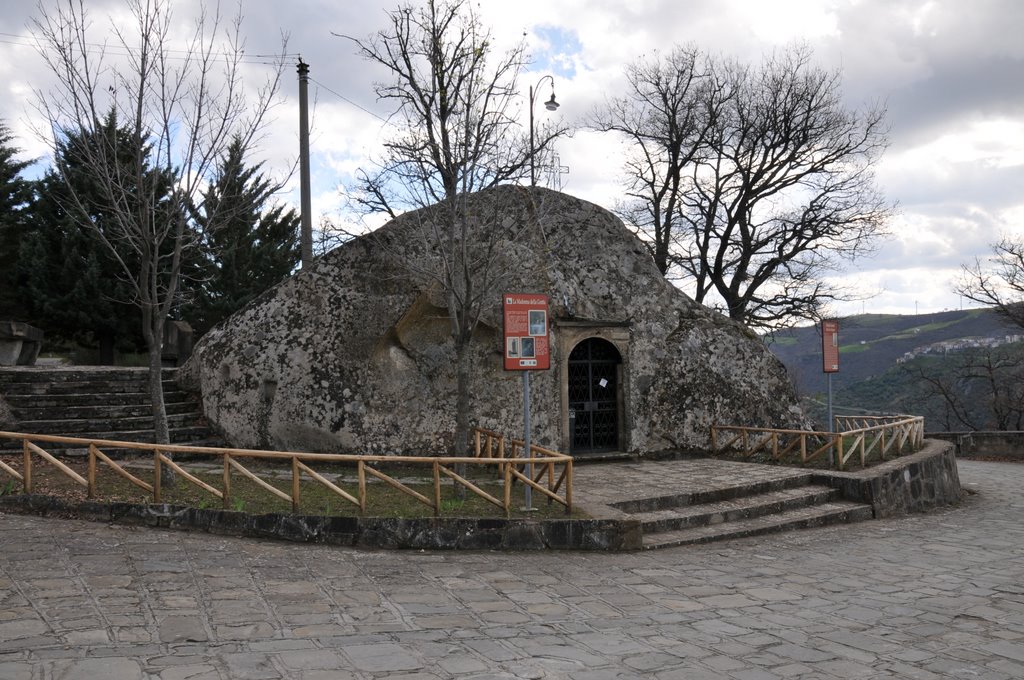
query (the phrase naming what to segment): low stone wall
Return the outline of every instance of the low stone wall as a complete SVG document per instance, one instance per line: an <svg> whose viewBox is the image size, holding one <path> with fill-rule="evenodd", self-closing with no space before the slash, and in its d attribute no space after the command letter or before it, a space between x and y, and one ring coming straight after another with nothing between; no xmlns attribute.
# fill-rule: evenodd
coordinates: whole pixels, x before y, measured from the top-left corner
<svg viewBox="0 0 1024 680"><path fill-rule="evenodd" d="M41 348L44 335L43 331L28 324L9 320L0 320L0 366L26 366L34 364Z"/></svg>
<svg viewBox="0 0 1024 680"><path fill-rule="evenodd" d="M893 517L913 512L923 512L940 506L955 504L960 500L962 493L956 463L955 447L951 443L934 440L925 440L924 450L857 472L826 471L813 473L814 482L828 485L840 490L846 499L872 504L875 518Z"/></svg>
<svg viewBox="0 0 1024 680"><path fill-rule="evenodd" d="M641 524L635 520L587 519L522 520L511 519L423 518L418 519L308 516L285 514L250 515L244 512L163 505L88 502L71 504L49 496L35 495L0 496L0 511L65 517L148 527L206 531L210 533L369 548L487 550L591 550L614 551L640 549L642 544Z"/></svg>
<svg viewBox="0 0 1024 680"><path fill-rule="evenodd" d="M926 437L945 441L953 443L956 448L956 455L963 458L980 457L995 457L1024 462L1024 431L977 431L975 432L951 432L929 433Z"/></svg>

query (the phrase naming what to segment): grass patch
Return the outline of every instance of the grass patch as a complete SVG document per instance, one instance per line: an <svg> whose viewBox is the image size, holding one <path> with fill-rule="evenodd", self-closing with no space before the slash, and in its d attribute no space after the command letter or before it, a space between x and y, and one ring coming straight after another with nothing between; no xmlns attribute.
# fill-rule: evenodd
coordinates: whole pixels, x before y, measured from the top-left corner
<svg viewBox="0 0 1024 680"><path fill-rule="evenodd" d="M365 516L415 518L433 516L433 508L367 473L367 506ZM231 475L231 492L226 508L251 514L292 513L292 505L236 472ZM359 507L320 483L304 475L301 480L299 515L355 516L360 514ZM461 495L460 487L442 476L441 517L505 518L504 509L466 489ZM35 458L32 469L33 492L57 497L70 502L81 502L87 499L87 491L49 463ZM107 466L100 464L97 469L97 501L151 504L154 496L119 476ZM161 502L206 509L225 507L224 501L180 476L173 485L162 487ZM568 516L563 506L534 491L533 498L534 512L522 512L523 485L514 484L510 517L547 518L586 518L585 514L576 509ZM429 466L398 465L376 466L379 470L429 499L434 496L434 483ZM259 464L245 467L273 487L291 496L291 465ZM360 497L355 467L338 465L317 467L318 472L355 498ZM465 477L498 500L503 499L504 488L495 466L468 471ZM218 490L222 488L222 467L215 465L177 462L187 471ZM117 461L137 477L152 484L153 474L150 459L133 461ZM0 492L21 493L21 483L11 479L0 486ZM64 460L73 470L87 477L87 462ZM9 456L3 462L20 471L22 464L20 456Z"/></svg>

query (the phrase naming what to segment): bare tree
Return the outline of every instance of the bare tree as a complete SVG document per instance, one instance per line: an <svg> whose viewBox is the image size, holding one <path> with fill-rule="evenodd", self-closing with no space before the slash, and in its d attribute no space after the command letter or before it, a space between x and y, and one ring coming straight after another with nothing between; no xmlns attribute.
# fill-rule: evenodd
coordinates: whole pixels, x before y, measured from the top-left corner
<svg viewBox="0 0 1024 680"><path fill-rule="evenodd" d="M924 387L926 395L938 403L940 416L946 428L965 427L972 430L993 429L1004 431L1020 430L1024 425L1024 357L1018 343L997 347L980 348L949 355L940 360L903 369Z"/></svg>
<svg viewBox="0 0 1024 680"><path fill-rule="evenodd" d="M994 253L990 260L992 268L985 267L977 258L972 265L963 265L960 279L955 288L956 292L971 300L993 308L1001 315L1016 325L1024 327L1024 239L1005 237L992 246Z"/></svg>
<svg viewBox="0 0 1024 680"><path fill-rule="evenodd" d="M57 153L69 138L91 139L93 143L75 146L84 156L77 160L92 173L92 184L112 211L107 225L92 223L87 208L92 197L81 195L69 184L69 211L105 245L120 267L143 317L143 332L149 356L149 385L157 444L170 441L161 381L161 354L165 324L178 300L182 263L204 238L188 217L190 208L202 206L203 193L230 141L236 136L246 149L256 140L276 95L283 59L274 59L270 75L252 102L244 96L242 77L244 46L240 33L241 14L228 19L203 7L185 43L174 41L171 0L128 0L130 25L110 23L108 41L100 43L91 32L92 23L81 0L65 0L45 8L35 25L38 48L57 80L54 90L37 93L50 127L45 131ZM119 135L94 134L111 114L131 137L131 153L118 152ZM206 229L216 229L217 215L210 215Z"/></svg>
<svg viewBox="0 0 1024 680"><path fill-rule="evenodd" d="M698 157L705 152L708 134L714 126L729 95L727 83L720 80L709 59L693 46L676 47L666 55L636 60L625 69L629 90L626 95L609 100L591 115L588 125L595 130L620 134L633 144L625 159L626 199L618 210L625 221L645 236L655 262L663 275L669 275L673 259L671 249L677 237L679 214L684 195L692 189L689 174Z"/></svg>
<svg viewBox="0 0 1024 680"><path fill-rule="evenodd" d="M675 268L693 289L696 302L722 306L728 316L753 326L772 327L819 316L822 304L851 297L824 282L823 275L839 263L870 252L876 238L884 234L893 209L875 187L872 168L888 145L882 108L850 111L841 101L841 74L813 67L809 50L799 46L770 57L757 69L724 60L699 62L690 50L665 64L682 70L678 81L688 83L697 76L702 84L685 92L687 106L653 106L664 93L680 91L669 87L651 88L650 81L666 83L664 71L635 66L628 72L634 92L629 98L653 119L636 118L627 135L644 143L626 166L633 198L642 198L636 187L644 187L642 208L648 223L661 226L661 234L655 228L655 250L667 236L675 241L665 254L668 269ZM662 196L673 196L670 216ZM644 133L644 128L662 132L661 136Z"/></svg>
<svg viewBox="0 0 1024 680"><path fill-rule="evenodd" d="M403 258L410 273L430 283L445 301L456 358L456 428L452 452L464 455L469 445L471 342L482 313L501 294L502 268L511 266L503 256L501 246L508 241L502 229L494 229L492 216L469 209L473 193L525 177L532 156L545 151L566 129L547 125L530 148L515 116L521 94L517 80L527 61L523 42L503 54L494 54L491 32L482 25L468 0L426 0L422 6L403 5L388 14L388 27L365 40L343 36L355 43L361 56L385 69L391 79L376 86L377 97L397 104L392 119L398 130L386 143L383 157L374 173L364 173L352 196L364 209L394 216L407 209L431 207L408 234L423 244L414 250L424 256Z"/></svg>

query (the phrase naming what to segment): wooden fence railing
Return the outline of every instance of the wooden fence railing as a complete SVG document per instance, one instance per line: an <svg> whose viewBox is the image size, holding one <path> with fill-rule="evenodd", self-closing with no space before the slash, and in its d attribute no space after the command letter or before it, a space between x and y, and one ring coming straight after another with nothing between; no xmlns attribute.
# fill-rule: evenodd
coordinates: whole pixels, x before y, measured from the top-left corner
<svg viewBox="0 0 1024 680"><path fill-rule="evenodd" d="M720 453L731 449L745 458L761 451L768 453L773 460L793 459L805 464L826 454L841 471L854 456L858 456L862 468L873 455L883 460L894 451L899 455L908 447L915 449L921 446L924 436L924 420L921 416L837 416L837 432L828 432L736 426L711 425L711 447L713 453Z"/></svg>
<svg viewBox="0 0 1024 680"><path fill-rule="evenodd" d="M221 501L225 509L232 506L232 474L241 475L269 493L291 504L293 512L300 512L303 481L318 483L365 513L367 505L368 477L374 478L430 507L438 517L442 509L441 479L448 478L510 514L511 510L511 489L515 481L528 484L554 502L564 505L567 514L572 512L572 457L538 447L532 447L530 458L515 458L479 456L464 457L403 456L305 453L142 443L8 432L0 432L0 438L22 442L21 471L0 459L0 476L5 474L20 482L25 493L33 492L33 464L36 458L44 460L85 490L89 499L97 497L97 476L101 465L151 495L154 503L161 503L164 495L161 485L162 468L166 466L183 479ZM371 465L381 463L421 466L432 475L432 491L428 494L421 493ZM275 487L240 461L265 461L290 462L291 487L286 491ZM136 451L152 458L152 482L141 479L103 452L104 448ZM218 485L201 480L170 455L186 454L191 458L220 459L222 470ZM503 480L503 491L497 495L488 492L456 471L459 465L492 467ZM311 466L326 463L356 464L358 487L351 494ZM83 476L39 445L54 444L88 449L87 475ZM521 471L527 463L541 473L532 478ZM547 484L540 483L546 473ZM503 438L500 449L505 450Z"/></svg>
<svg viewBox="0 0 1024 680"><path fill-rule="evenodd" d="M530 486L549 498L549 502L558 501L557 494L561 490L568 501L567 512L571 507L573 488L573 457L531 443L529 457L519 457L525 445L522 440L508 439L502 434L482 428L474 428L474 451L477 459L508 461L506 469L511 468L512 478ZM532 469L534 473L532 477L525 475L522 471ZM545 489L540 482L546 475L547 484ZM506 494L511 485L506 483Z"/></svg>

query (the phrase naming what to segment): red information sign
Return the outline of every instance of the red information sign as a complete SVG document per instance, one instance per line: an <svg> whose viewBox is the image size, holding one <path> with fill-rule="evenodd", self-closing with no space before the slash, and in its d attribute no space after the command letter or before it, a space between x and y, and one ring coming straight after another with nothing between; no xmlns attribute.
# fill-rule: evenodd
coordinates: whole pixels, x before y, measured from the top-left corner
<svg viewBox="0 0 1024 680"><path fill-rule="evenodd" d="M545 370L550 368L550 352L548 330L548 297L540 294L504 294L503 299L504 339L504 370Z"/></svg>
<svg viewBox="0 0 1024 680"><path fill-rule="evenodd" d="M822 320L822 327L823 359L823 371L827 373L839 372L839 348L838 337L839 325L837 320Z"/></svg>

